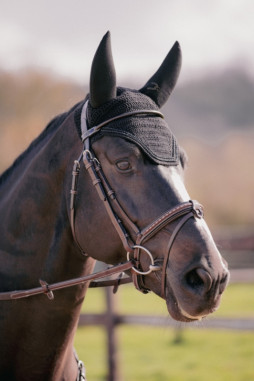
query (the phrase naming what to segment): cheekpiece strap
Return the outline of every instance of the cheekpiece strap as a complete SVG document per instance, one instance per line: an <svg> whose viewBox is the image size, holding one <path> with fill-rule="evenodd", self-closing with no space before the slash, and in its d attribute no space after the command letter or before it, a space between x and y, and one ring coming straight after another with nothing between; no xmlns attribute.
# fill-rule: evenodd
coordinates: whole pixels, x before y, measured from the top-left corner
<svg viewBox="0 0 254 381"><path fill-rule="evenodd" d="M81 116L81 137L82 141L84 144L84 148L85 150L89 150L89 141L88 137L90 136L86 136L89 130L88 131L87 120L87 112L88 100L87 100L84 105L82 109Z"/></svg>

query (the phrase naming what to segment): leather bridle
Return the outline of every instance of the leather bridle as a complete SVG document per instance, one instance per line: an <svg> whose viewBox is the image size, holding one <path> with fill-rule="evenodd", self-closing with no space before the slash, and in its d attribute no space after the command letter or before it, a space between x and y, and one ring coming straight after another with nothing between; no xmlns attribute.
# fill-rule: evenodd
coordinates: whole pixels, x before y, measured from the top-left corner
<svg viewBox="0 0 254 381"><path fill-rule="evenodd" d="M162 270L161 296L165 299L166 271L171 249L178 233L186 222L191 218L203 218L203 208L198 202L192 200L181 203L165 212L143 229L139 229L131 220L123 209L118 201L115 193L109 184L104 174L99 161L89 146L89 138L98 132L105 125L115 120L128 117L132 115L148 115L150 114L164 118L158 110L139 110L121 114L87 130L86 113L88 100L83 107L81 115L81 121L82 141L84 144L84 148L78 160L74 161L70 202L70 221L73 237L79 248L84 255L88 255L82 249L77 239L75 231L75 202L78 186L78 179L82 161L100 198L104 205L109 217L113 224L118 234L127 253L127 260L126 262L96 273L85 276L56 283L49 285L46 281L40 280L41 287L25 290L0 292L0 300L10 300L23 298L44 293L50 300L54 298L53 291L80 284L90 281L89 287L94 287L114 285L116 291L119 284L133 282L136 288L144 293L151 291L144 286L143 277L153 272ZM159 261L154 260L152 253L143 245L163 228L176 220L179 220L171 235L163 261ZM141 257L142 253L147 255L151 262L147 270L142 269L141 264ZM110 276L117 273L121 275L117 280L95 281L97 279ZM131 277L121 278L122 273L131 270ZM136 237L134 243L128 231L132 230L132 236Z"/></svg>
<svg viewBox="0 0 254 381"><path fill-rule="evenodd" d="M118 234L127 253L127 258L129 262L132 257L133 265L131 269L133 283L139 291L146 293L150 290L145 287L143 281L143 276L147 275L155 271L162 270L162 275L161 296L165 298L166 270L171 249L175 239L182 226L192 217L203 218L203 208L197 201L189 200L191 201L181 203L175 207L168 210L153 221L149 225L142 229L135 225L121 206L102 169L100 162L90 148L89 139L103 127L113 121L128 117L134 115L147 115L151 114L158 117L164 118L163 114L156 110L140 110L124 113L105 121L97 126L88 129L86 117L88 100L83 107L81 115L81 123L82 141L84 144L84 149L78 160L74 162L70 209L71 211L71 224L73 236L81 251L83 251L77 240L75 232L75 197L77 193L77 186L81 160L82 160L94 186ZM172 222L178 219L182 217L175 228L168 243L167 253L164 257L162 267L159 261L155 261L151 253L143 244L153 237L159 231ZM144 271L141 267L141 262L140 258L142 252L148 256L151 262L149 266L148 270ZM134 243L129 233L130 229L136 238Z"/></svg>

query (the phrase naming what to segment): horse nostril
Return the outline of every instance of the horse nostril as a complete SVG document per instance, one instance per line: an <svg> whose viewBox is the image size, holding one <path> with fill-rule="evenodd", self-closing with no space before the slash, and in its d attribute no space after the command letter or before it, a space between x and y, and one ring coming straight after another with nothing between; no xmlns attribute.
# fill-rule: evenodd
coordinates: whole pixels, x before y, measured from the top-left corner
<svg viewBox="0 0 254 381"><path fill-rule="evenodd" d="M202 293L205 293L209 291L212 285L212 279L208 272L205 270L201 268L196 268L187 273L185 277L187 283L189 287L195 290L202 291Z"/></svg>

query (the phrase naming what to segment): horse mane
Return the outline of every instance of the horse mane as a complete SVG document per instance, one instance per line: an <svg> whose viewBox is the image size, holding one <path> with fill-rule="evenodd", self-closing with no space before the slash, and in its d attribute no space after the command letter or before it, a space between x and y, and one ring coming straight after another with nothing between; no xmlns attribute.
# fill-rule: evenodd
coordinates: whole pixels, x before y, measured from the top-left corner
<svg viewBox="0 0 254 381"><path fill-rule="evenodd" d="M70 114L80 103L79 103L74 106L68 111L64 113L60 114L52 119L46 126L42 132L38 135L38 137L33 140L26 150L17 157L11 166L4 171L0 177L0 187L13 172L26 158L33 150L36 147L43 144L45 140L47 140L54 132L65 120Z"/></svg>

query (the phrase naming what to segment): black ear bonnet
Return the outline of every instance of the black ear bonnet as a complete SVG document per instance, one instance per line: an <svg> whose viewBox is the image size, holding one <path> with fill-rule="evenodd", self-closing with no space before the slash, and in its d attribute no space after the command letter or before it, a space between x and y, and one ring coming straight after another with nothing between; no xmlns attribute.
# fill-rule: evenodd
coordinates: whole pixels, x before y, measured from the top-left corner
<svg viewBox="0 0 254 381"><path fill-rule="evenodd" d="M95 54L92 65L90 80L90 93L86 99L89 99L86 116L88 129L99 125L104 122L129 112L137 112L136 114L122 117L105 124L95 135L91 136L90 141L92 143L104 136L113 136L123 138L134 143L139 146L146 155L156 164L171 165L177 165L179 161L179 149L175 138L164 118L156 114L161 106L166 102L172 91L177 81L181 65L181 52L180 45L176 42L155 74L149 80L142 89L138 90L116 87L116 77L111 48L110 36L109 31L103 38ZM154 115L152 112L137 114L142 110L155 111Z"/></svg>
<svg viewBox="0 0 254 381"><path fill-rule="evenodd" d="M177 143L175 138L164 119L158 116L150 114L145 115L134 115L111 122L100 129L100 131L91 138L91 144L103 136L114 136L126 139L138 145L149 158L157 164L170 165L177 165L179 158L179 152ZM93 108L89 101L87 112L88 129L93 127L109 119L127 112L142 110L160 110L152 99L138 91L121 88L117 88L117 95L116 97L97 108Z"/></svg>

